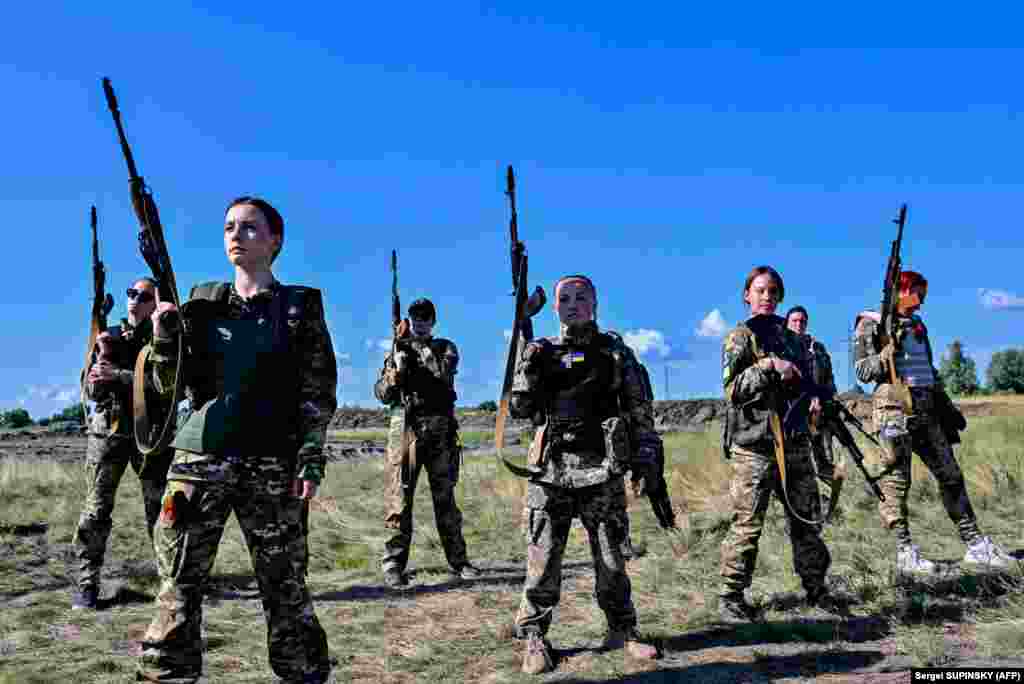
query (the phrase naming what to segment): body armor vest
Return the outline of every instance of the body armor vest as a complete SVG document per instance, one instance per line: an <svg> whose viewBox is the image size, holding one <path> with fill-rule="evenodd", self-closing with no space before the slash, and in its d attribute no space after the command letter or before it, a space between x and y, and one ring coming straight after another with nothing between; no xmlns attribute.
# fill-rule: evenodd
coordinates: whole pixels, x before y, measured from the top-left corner
<svg viewBox="0 0 1024 684"><path fill-rule="evenodd" d="M449 415L453 410L457 395L454 389L454 378L445 355L449 344L447 340L440 338L432 338L428 340L414 340L402 342L413 357L412 366L409 370L409 377L405 385L408 389L403 391L403 404L418 415Z"/></svg>
<svg viewBox="0 0 1024 684"><path fill-rule="evenodd" d="M213 376L202 378L202 387L189 387L192 408L180 426L172 444L174 448L197 453L215 453L238 452L252 447L277 448L295 438L297 421L298 372L292 350L291 335L302 315L302 307L290 302L302 288L282 287L272 300L268 315L259 319L234 320L224 317L227 298L221 286L210 290L201 285L183 309L191 324L190 344L194 364Z"/></svg>
<svg viewBox="0 0 1024 684"><path fill-rule="evenodd" d="M920 388L929 387L935 384L935 378L932 366L930 353L925 335L919 341L912 330L917 320L910 318L900 320L899 344L894 359L897 374L907 386Z"/></svg>
<svg viewBox="0 0 1024 684"><path fill-rule="evenodd" d="M89 429L94 435L109 437L112 426L117 425L116 435L127 437L131 435L132 418L132 391L130 385L114 383L110 387L93 394L97 409L90 420ZM113 357L110 362L120 370L131 370L140 351L152 337L152 324L147 317L136 326L130 326L127 319L122 319L121 325L108 328L107 331L115 335L118 341L113 347Z"/></svg>
<svg viewBox="0 0 1024 684"><path fill-rule="evenodd" d="M562 344L555 339L552 343L552 352L548 358L549 366L544 373L549 445L554 449L573 452L592 451L604 456L605 448L602 422L618 413L618 407L615 366L613 356L600 346L599 337L595 337L594 342L586 346Z"/></svg>

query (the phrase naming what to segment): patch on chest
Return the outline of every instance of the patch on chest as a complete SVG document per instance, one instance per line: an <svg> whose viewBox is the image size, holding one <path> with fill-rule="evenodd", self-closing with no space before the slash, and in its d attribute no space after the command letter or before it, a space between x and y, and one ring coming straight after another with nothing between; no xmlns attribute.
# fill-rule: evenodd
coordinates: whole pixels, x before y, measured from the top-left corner
<svg viewBox="0 0 1024 684"><path fill-rule="evenodd" d="M581 363L585 361L585 354L581 351L573 351L566 354L562 357L561 364L566 368L570 368L577 363Z"/></svg>

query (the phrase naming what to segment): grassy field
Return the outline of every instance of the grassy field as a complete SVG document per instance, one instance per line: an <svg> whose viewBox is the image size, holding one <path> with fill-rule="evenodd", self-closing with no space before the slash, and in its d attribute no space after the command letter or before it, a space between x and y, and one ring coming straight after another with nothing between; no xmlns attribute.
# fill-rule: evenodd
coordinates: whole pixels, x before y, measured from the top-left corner
<svg viewBox="0 0 1024 684"><path fill-rule="evenodd" d="M663 643L667 658L651 665L593 649L604 634L603 616L593 600L589 552L582 528L574 527L566 557L566 583L550 638L563 652L557 671L545 681L725 681L748 670L770 680L813 675L834 659L836 668L891 661L895 666L952 664L965 658L1024 653L1024 590L1019 577L951 572L940 580L907 584L894 578L894 546L881 527L873 500L863 491L859 474L852 471L837 520L824 531L833 559L829 580L833 589L853 602L854 620L819 620L801 607L780 505L772 504L762 544L751 598L767 611L768 624L723 631L716 626L719 547L729 523L729 463L722 459L718 430L666 435L669 486L679 515L680 530L670 535L659 530L645 500L630 502L635 538L648 544L649 554L629 564L642 631ZM524 483L496 467L492 453L467 457L458 491L471 558L488 572L482 580L459 584L449 579L424 482L418 492L410 590L392 592L381 585L376 563L382 540L381 463L374 459L332 464L320 496L313 507L309 582L337 664L337 681L416 682L535 682L519 673L520 649L509 629L521 592L525 547L520 526ZM82 466L0 460L0 684L131 681L141 635L152 616L156 583L136 479L129 473L121 485L104 579L105 610L84 614L69 610L68 550L85 490ZM270 680L263 616L241 534L232 518L221 544L206 605L209 644L206 669L212 682L264 682ZM983 530L1012 549L1024 548L1024 420L998 417L973 420L958 453ZM964 550L942 508L933 478L915 461L911 524L918 543L931 559L957 560ZM28 525L46 521L45 534L31 534Z"/></svg>

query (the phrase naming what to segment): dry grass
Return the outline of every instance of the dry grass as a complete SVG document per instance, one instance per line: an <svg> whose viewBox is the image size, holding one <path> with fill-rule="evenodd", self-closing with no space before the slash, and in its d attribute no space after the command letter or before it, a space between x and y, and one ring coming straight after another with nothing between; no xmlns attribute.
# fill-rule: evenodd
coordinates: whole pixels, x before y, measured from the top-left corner
<svg viewBox="0 0 1024 684"><path fill-rule="evenodd" d="M311 515L310 587L338 665L338 681L409 682L442 681L533 682L519 673L520 646L509 638L509 626L519 601L525 549L520 526L524 483L499 467L490 453L467 458L457 493L471 557L491 572L474 586L453 584L448 576L425 483L418 492L411 566L417 570L412 591L396 592L382 588L376 564L383 538L380 460L333 464ZM0 684L71 680L103 683L129 680L134 669L139 637L154 612L150 601L120 603L98 613L83 615L69 611L67 551L84 493L83 468L42 462L1 461L0 466L0 524L50 523L45 536L0 536ZM829 582L864 615L880 616L886 626L880 634L917 664L947 664L950 651L944 623L974 621L977 654L1023 653L1024 593L1019 582L967 574L941 585L897 585L893 580L893 543L882 530L876 508L852 468L839 521L823 533L833 558ZM649 554L629 564L642 631L669 640L712 627L717 609L719 548L729 523L729 464L722 459L717 428L707 432L667 434L668 478L681 529L670 535L660 531L646 501L630 501L634 539L648 543ZM766 609L769 625L738 630L740 648L719 644L687 648L688 667L766 662L758 654L776 644L799 644L801 648L840 643L836 625L804 621L795 600L799 593L780 507L773 504L768 516L751 596ZM206 661L211 682L263 682L269 679L263 613L251 581L251 564L233 518L225 533L214 570L214 591L206 602L210 647ZM1024 548L1024 423L1010 418L974 419L958 452L983 529L1011 548ZM605 627L592 595L593 581L585 535L575 529L566 553L567 577L550 639L558 646L578 648L559 663L559 677L588 681L626 678L656 666L626 661L620 653L595 653ZM105 590L153 597L155 584L137 484L129 471L119 493L105 579ZM916 470L911 525L927 556L956 559L964 552L943 510L930 474ZM869 640L856 647L884 649Z"/></svg>

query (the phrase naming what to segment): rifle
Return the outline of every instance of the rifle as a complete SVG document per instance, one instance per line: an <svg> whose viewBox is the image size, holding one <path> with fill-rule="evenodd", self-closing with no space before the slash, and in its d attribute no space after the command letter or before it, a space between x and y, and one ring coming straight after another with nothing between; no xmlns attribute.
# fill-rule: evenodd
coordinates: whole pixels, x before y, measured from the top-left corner
<svg viewBox="0 0 1024 684"><path fill-rule="evenodd" d="M792 427L792 423L787 430L783 421L791 417L790 404L781 394L777 387L769 386L761 396L756 397L740 407L741 410L754 403L763 402L768 410L768 418L773 440L773 445L780 478L781 499L786 510L796 519L806 524L818 525L828 521L834 513L845 478L845 469L836 469L833 479L828 510L819 520L811 520L803 517L793 508L788 496L785 444L786 436L803 431ZM778 350L772 346L764 347L765 341L773 340L773 328L785 325L782 318L772 315L760 315L749 318L745 325L753 332L752 343L754 357L759 361L776 355ZM802 382L813 384L810 380L802 378Z"/></svg>
<svg viewBox="0 0 1024 684"><path fill-rule="evenodd" d="M527 342L532 338L532 324L527 306L528 296L528 258L525 246L518 238L518 221L516 204L514 171L511 165L507 168L506 191L511 211L509 227L511 247L510 251L513 289L512 295L516 301L509 349L506 362L501 395L496 418L495 433L496 457L513 473L522 477L530 477L537 474L534 469L524 468L513 463L503 457L502 452L506 422L509 410L511 391L519 349L519 339L521 334ZM544 292L538 288L539 293Z"/></svg>
<svg viewBox="0 0 1024 684"><path fill-rule="evenodd" d="M664 478L664 446L659 446L656 462L648 473L657 477L653 480L645 482L645 493L650 503L653 512L660 526L667 530L676 528L675 516L668 490L667 483Z"/></svg>
<svg viewBox="0 0 1024 684"><path fill-rule="evenodd" d="M160 218L151 190L137 171L133 155L124 132L117 101L109 79L104 77L102 83L108 106L115 124L120 146L128 168L130 195L133 209L141 228L138 237L140 251L156 282L159 301L172 302L179 313L175 315L164 314L160 324L176 337L178 352L174 383L169 411L159 432L151 423L146 404L145 387L146 365L152 352L152 343L146 345L139 354L135 366L133 396L135 442L143 458L143 470L148 456L165 450L173 437L177 414L177 405L182 395L185 340L188 329L187 319L180 315L181 304Z"/></svg>
<svg viewBox="0 0 1024 684"><path fill-rule="evenodd" d="M912 399L908 387L899 379L891 353L884 352L893 349L896 336L896 322L900 301L900 279L902 268L900 251L907 212L907 205L903 203L896 218L891 221L898 226L897 238L892 242L884 280L881 305L881 318L879 326L879 342L889 366L890 381L899 399L903 404L907 413L912 412Z"/></svg>
<svg viewBox="0 0 1024 684"><path fill-rule="evenodd" d="M816 384L809 380L801 380L800 385L800 393L797 399L790 404L783 421L783 425L787 434L804 430L808 423L810 402L814 397L818 398L821 404L821 414L818 424L829 431L849 453L876 497L881 501L885 501L885 497L877 483L880 478L871 476L864 465L864 457L847 425L851 424L872 443L881 449L881 446L874 436L869 433L861 421L838 400L830 389Z"/></svg>
<svg viewBox="0 0 1024 684"><path fill-rule="evenodd" d="M397 259L397 252L393 248L391 258L392 284L392 346L391 363L395 364L396 355L399 350L400 340L408 335L409 323L402 318L400 297L398 292ZM411 467L408 456L409 446L405 435L408 428L408 406L405 405L405 422L402 435L402 446L401 482L403 490L408 489L410 481ZM403 406L406 403L403 392Z"/></svg>
<svg viewBox="0 0 1024 684"><path fill-rule="evenodd" d="M98 336L108 328L108 316L113 307L114 303L112 295L105 292L105 267L99 256L99 246L97 232L97 214L95 206L91 206L90 213L90 219L92 242L93 300L90 321L90 330L88 338L82 375L82 387L81 402L83 406L83 416L87 415L86 407L85 386L88 374L92 365L99 357L96 348L96 341Z"/></svg>

